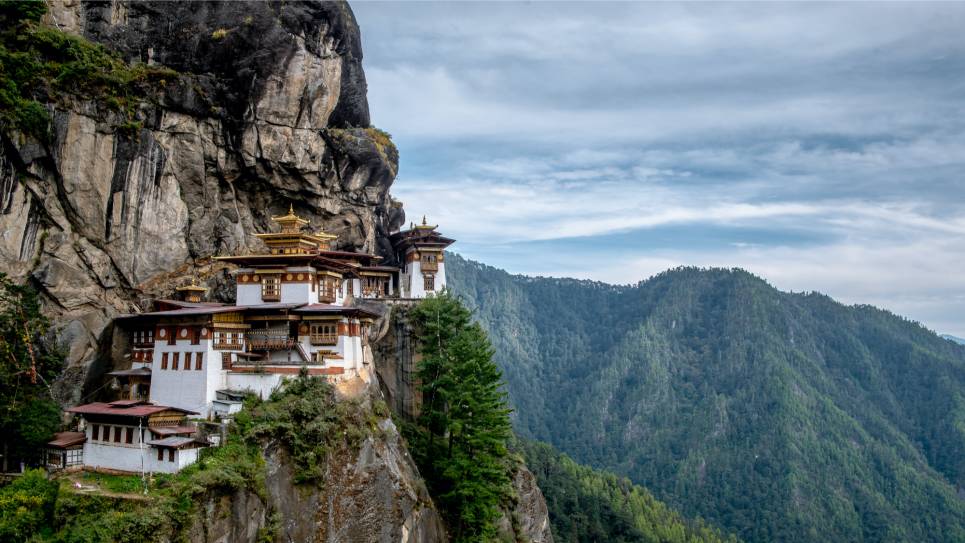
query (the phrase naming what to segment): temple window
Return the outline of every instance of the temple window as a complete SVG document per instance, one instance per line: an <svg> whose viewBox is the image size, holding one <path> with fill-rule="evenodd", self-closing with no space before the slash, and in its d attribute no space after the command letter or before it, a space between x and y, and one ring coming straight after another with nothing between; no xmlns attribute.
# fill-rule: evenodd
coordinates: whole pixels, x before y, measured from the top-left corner
<svg viewBox="0 0 965 543"><path fill-rule="evenodd" d="M153 329L149 330L138 330L133 333L133 342L135 346L152 346L154 342L154 330Z"/></svg>
<svg viewBox="0 0 965 543"><path fill-rule="evenodd" d="M174 461L175 451L173 448L172 449L168 449L168 460L169 462L173 462Z"/></svg>
<svg viewBox="0 0 965 543"><path fill-rule="evenodd" d="M202 365L203 353L199 352L195 353L195 370L200 370L202 369Z"/></svg>
<svg viewBox="0 0 965 543"><path fill-rule="evenodd" d="M319 301L330 303L336 301L337 280L335 277L329 276L324 276L319 282Z"/></svg>
<svg viewBox="0 0 965 543"><path fill-rule="evenodd" d="M130 444L134 443L133 442L134 432L133 428L128 427L127 429L126 427L125 438L125 443Z"/></svg>
<svg viewBox="0 0 965 543"><path fill-rule="evenodd" d="M100 440L100 426L96 424L93 424L92 427L92 438L91 436L92 441L96 441Z"/></svg>
<svg viewBox="0 0 965 543"><path fill-rule="evenodd" d="M333 323L326 323L324 324L311 324L310 343L313 345L337 345L337 324Z"/></svg>
<svg viewBox="0 0 965 543"><path fill-rule="evenodd" d="M159 461L163 461L164 449L158 448L157 451L157 460Z"/></svg>
<svg viewBox="0 0 965 543"><path fill-rule="evenodd" d="M180 353L173 353L172 370L178 370L179 368Z"/></svg>
<svg viewBox="0 0 965 543"><path fill-rule="evenodd" d="M420 266L422 270L429 271L434 271L438 269L438 256L435 254L422 254L421 259Z"/></svg>
<svg viewBox="0 0 965 543"><path fill-rule="evenodd" d="M373 297L384 296L387 290L386 285L387 281L381 277L364 277L362 286L363 290L363 296L368 297Z"/></svg>
<svg viewBox="0 0 965 543"><path fill-rule="evenodd" d="M263 301L280 301L280 276L264 276L262 279L262 297Z"/></svg>
<svg viewBox="0 0 965 543"><path fill-rule="evenodd" d="M163 370L167 370L168 368L168 359L169 355L166 351L165 353L162 353L161 364L161 369Z"/></svg>
<svg viewBox="0 0 965 543"><path fill-rule="evenodd" d="M424 291L435 291L434 276L432 275L427 275L423 277L424 281Z"/></svg>

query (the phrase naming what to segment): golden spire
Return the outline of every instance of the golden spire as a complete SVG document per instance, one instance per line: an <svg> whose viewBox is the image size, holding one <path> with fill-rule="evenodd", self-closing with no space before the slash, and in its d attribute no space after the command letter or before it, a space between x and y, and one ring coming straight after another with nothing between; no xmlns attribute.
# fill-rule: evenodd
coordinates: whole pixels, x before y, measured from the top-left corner
<svg viewBox="0 0 965 543"><path fill-rule="evenodd" d="M275 216L270 219L275 222L281 225L282 229L282 233L295 234L299 233L303 226L309 224L309 221L298 216L294 213L293 204L290 203L290 206L288 214L283 216Z"/></svg>
<svg viewBox="0 0 965 543"><path fill-rule="evenodd" d="M416 225L414 229L423 230L431 230L435 229L438 225L428 225L426 215L423 215L422 222L420 225Z"/></svg>

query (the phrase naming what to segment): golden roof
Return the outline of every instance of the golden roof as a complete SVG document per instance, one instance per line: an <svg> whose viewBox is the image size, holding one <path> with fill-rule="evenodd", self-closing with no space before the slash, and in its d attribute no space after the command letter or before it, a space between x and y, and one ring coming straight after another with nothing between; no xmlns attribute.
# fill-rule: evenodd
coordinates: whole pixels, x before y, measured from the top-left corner
<svg viewBox="0 0 965 543"><path fill-rule="evenodd" d="M429 225L427 224L427 220L425 215L423 215L422 222L420 225L415 225L414 229L423 229L430 230L434 229L438 227L438 225Z"/></svg>
<svg viewBox="0 0 965 543"><path fill-rule="evenodd" d="M333 240L337 239L337 236L320 231L313 233L303 233L302 228L311 222L296 215L291 204L287 215L270 217L273 221L281 225L281 231L270 233L258 233L254 235L262 240L270 249L272 254L305 254L319 249L328 250Z"/></svg>
<svg viewBox="0 0 965 543"><path fill-rule="evenodd" d="M178 292L205 292L209 289L197 285L195 279L192 279L191 284L189 285L178 287L175 290Z"/></svg>
<svg viewBox="0 0 965 543"><path fill-rule="evenodd" d="M290 207L288 214L283 216L277 216L271 217L271 220L281 225L283 233L298 233L302 226L309 224L309 221L298 216L294 212L292 203Z"/></svg>

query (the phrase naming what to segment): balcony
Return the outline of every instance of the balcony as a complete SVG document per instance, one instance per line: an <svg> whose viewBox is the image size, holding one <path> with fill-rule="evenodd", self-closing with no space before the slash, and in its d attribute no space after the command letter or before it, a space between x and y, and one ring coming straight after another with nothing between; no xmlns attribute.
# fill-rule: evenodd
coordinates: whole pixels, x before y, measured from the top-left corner
<svg viewBox="0 0 965 543"><path fill-rule="evenodd" d="M266 335L250 334L246 340L247 351L284 350L295 349L300 346L297 340L286 335Z"/></svg>

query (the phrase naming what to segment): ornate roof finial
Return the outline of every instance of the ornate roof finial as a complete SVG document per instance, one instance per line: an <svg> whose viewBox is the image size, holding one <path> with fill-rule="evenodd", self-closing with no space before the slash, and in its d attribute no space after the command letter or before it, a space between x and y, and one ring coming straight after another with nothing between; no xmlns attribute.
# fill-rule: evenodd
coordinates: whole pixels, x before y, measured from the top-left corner
<svg viewBox="0 0 965 543"><path fill-rule="evenodd" d="M427 225L427 220L426 215L423 215L422 221L422 225L424 226Z"/></svg>
<svg viewBox="0 0 965 543"><path fill-rule="evenodd" d="M282 233L297 234L300 230L302 226L309 224L309 221L297 216L294 212L293 205L291 202L288 215L271 217L273 221L281 225L282 229Z"/></svg>

